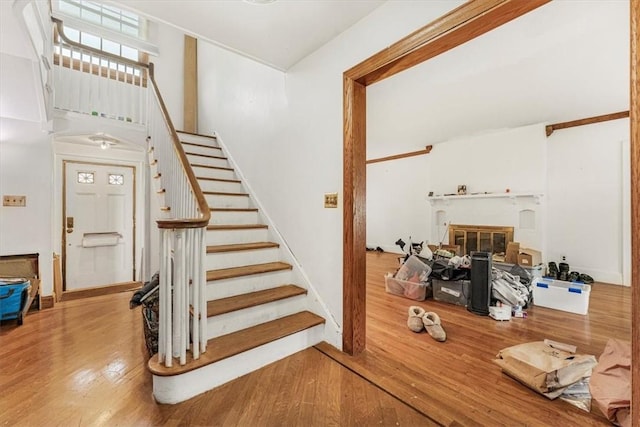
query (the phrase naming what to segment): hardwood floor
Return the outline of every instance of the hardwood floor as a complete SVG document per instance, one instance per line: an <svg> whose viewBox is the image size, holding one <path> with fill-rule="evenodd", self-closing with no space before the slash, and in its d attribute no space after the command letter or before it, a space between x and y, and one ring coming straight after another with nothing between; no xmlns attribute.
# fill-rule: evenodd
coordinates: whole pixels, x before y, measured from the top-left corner
<svg viewBox="0 0 640 427"><path fill-rule="evenodd" d="M617 338L629 341L631 336L630 288L612 285L596 284L592 287L589 315L585 316L534 306L528 308L528 318L502 322L470 313L465 308L428 299L422 303L385 293L384 272L393 272L398 267L397 255L390 254L367 253L367 350L357 357L349 357L324 344L318 347L360 374L443 425L494 425L567 426L608 425L605 419L592 408L592 415L560 400L549 401L502 373L492 361L502 348L521 343L542 340L546 338L577 345L578 352L600 356L608 339ZM406 325L408 307L415 304L439 314L447 334L447 341L439 344L425 332L418 334L411 332Z"/></svg>
<svg viewBox="0 0 640 427"><path fill-rule="evenodd" d="M142 337L142 320L140 309L128 310L129 292L59 303L52 309L29 314L20 328L12 320L0 323L0 426L7 426L225 426L322 426L329 425L352 426L360 425L405 426L437 425L421 414L324 355L315 348L311 348L180 404L174 405L159 405L153 400L151 379Z"/></svg>
<svg viewBox="0 0 640 427"><path fill-rule="evenodd" d="M499 349L519 343L548 338L577 345L580 352L599 356L609 338L630 339L630 288L597 284L592 289L589 316L582 316L534 306L528 310L528 318L501 322L469 313L464 308L431 300L417 302L385 293L383 274L397 267L397 254L367 253L367 350L357 357L347 356L324 344L301 352L179 405L158 405L152 398L151 374L147 371L140 309L128 310L129 293L123 293L60 303L52 309L29 314L20 328L11 321L0 323L0 426L94 425L145 426L153 425L260 426L390 425L423 426L438 425L579 426L608 424L600 415L584 412L560 400L550 401L504 375L492 361ZM448 336L446 343L437 343L425 333L415 334L406 328L407 312L409 305L419 305L439 314ZM340 365L323 353L339 360Z"/></svg>

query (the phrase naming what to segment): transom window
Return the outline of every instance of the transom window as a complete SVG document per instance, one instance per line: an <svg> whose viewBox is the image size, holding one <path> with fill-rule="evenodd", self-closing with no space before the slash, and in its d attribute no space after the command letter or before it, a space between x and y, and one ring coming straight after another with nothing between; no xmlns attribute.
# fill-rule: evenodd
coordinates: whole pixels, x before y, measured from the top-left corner
<svg viewBox="0 0 640 427"><path fill-rule="evenodd" d="M54 3L56 14L64 16L64 36L71 41L106 53L137 62L147 62L147 55L136 46L146 46L146 35L147 21L136 14L113 6L92 1L82 0L58 0ZM141 77L141 69L107 57L102 57L89 51L81 52L74 48L57 42L54 51L66 64L71 60L78 60L85 64L77 69L129 81L123 76L117 77L104 71L109 69L121 73L128 74L136 78ZM60 58L56 57L55 62L60 63ZM97 71L99 67L102 71Z"/></svg>
<svg viewBox="0 0 640 427"><path fill-rule="evenodd" d="M144 39L144 21L136 14L113 6L85 0L59 0L59 11L65 14L76 17L84 21L88 22L134 37Z"/></svg>

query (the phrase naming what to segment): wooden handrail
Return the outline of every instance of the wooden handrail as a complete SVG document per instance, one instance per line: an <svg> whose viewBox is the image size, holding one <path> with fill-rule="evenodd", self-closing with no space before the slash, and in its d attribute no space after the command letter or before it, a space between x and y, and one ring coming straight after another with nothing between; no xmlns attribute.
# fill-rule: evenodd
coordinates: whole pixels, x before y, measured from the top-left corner
<svg viewBox="0 0 640 427"><path fill-rule="evenodd" d="M404 158L421 155L430 153L433 147L432 145L427 145L424 150L409 152L396 155L389 156L378 158L367 160L365 164L368 164L386 161Z"/></svg>
<svg viewBox="0 0 640 427"><path fill-rule="evenodd" d="M205 198L178 137L174 126L169 116L168 111L157 86L154 75L154 63L149 63L149 78L153 90L158 99L161 112L170 132L174 148L189 182L197 202L201 214L201 218L179 219L167 219L157 220L158 227L162 229L174 229L197 228L206 227L209 222L211 213Z"/></svg>
<svg viewBox="0 0 640 427"><path fill-rule="evenodd" d="M132 60L87 46L80 44L69 39L64 33L63 21L57 18L51 17L52 21L56 27L59 35L63 41L71 46L109 58L119 62L148 69L151 86L158 101L163 118L169 129L173 145L190 185L197 202L201 217L195 218L164 219L156 221L160 229L175 229L202 228L208 225L211 213L205 198L181 144L167 110L166 106L160 93L154 75L154 63L147 64L142 62Z"/></svg>
<svg viewBox="0 0 640 427"><path fill-rule="evenodd" d="M596 123L624 118L629 117L629 110L620 112L597 116L565 122L548 125L546 127L546 133L547 137L551 135L555 130L563 129Z"/></svg>
<svg viewBox="0 0 640 427"><path fill-rule="evenodd" d="M149 64L133 60L87 46L71 40L66 36L64 32L63 21L57 18L51 17L52 21L56 27L58 34L63 41L67 44L76 48L89 51L101 56L111 59L115 61L127 64L134 66L145 68L149 68Z"/></svg>

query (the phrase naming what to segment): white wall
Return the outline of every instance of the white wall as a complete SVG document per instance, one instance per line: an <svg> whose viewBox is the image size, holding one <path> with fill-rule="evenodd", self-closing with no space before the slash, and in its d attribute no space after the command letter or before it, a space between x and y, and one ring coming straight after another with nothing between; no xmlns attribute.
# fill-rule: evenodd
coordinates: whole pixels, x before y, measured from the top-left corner
<svg viewBox="0 0 640 427"><path fill-rule="evenodd" d="M402 253L401 248L394 243L400 238L406 243L410 240L415 243L424 242L430 244L437 242L431 234L431 209L426 197L431 188L429 176L431 161L429 154L386 162L374 163L367 165L367 241L367 247L372 248L380 247L387 252Z"/></svg>
<svg viewBox="0 0 640 427"><path fill-rule="evenodd" d="M629 130L629 119L608 122L556 131L548 139L548 251L547 259L559 261L564 255L572 270L586 273L603 282L630 285L623 281L623 262L629 263L628 255L630 236L628 203L629 197L629 154L628 150Z"/></svg>
<svg viewBox="0 0 640 427"><path fill-rule="evenodd" d="M0 195L19 195L26 196L26 207L8 207L0 206L0 255L9 255L35 253L39 253L39 265L42 282L40 295L51 295L53 290L51 230L52 194L53 189L52 154L49 136L41 131L39 123L0 118Z"/></svg>
<svg viewBox="0 0 640 427"><path fill-rule="evenodd" d="M342 325L342 92L342 75L344 71L453 8L461 2L417 2L395 1L386 3L345 32L288 70L286 75L206 43L199 43L199 124L201 132L218 131L269 215L275 223L337 322ZM339 209L323 209L324 192L339 192Z"/></svg>

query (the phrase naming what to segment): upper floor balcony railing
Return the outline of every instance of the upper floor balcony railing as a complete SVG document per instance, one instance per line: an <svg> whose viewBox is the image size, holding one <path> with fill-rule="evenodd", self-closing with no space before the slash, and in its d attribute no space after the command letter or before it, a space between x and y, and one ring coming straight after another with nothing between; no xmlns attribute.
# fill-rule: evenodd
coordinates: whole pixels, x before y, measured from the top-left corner
<svg viewBox="0 0 640 427"><path fill-rule="evenodd" d="M146 118L148 65L106 52L101 52L91 49L71 40L65 36L62 21L54 18L55 30L53 56L53 84L54 88L53 105L56 109L111 119L134 124L146 124Z"/></svg>

